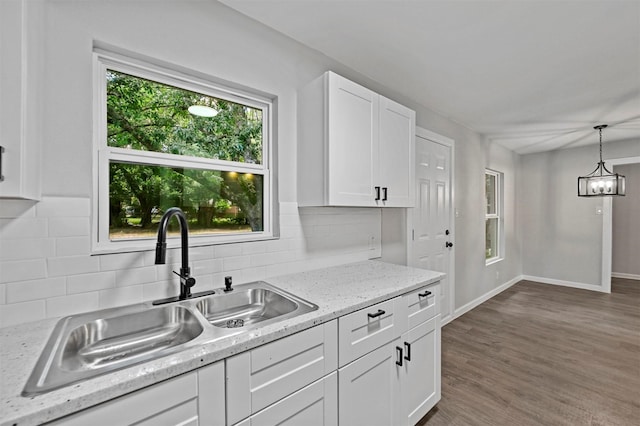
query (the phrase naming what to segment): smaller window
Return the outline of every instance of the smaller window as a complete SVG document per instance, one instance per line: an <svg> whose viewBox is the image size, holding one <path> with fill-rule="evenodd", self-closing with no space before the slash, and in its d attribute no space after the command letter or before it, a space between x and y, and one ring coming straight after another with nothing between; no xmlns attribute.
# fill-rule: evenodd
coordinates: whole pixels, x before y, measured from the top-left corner
<svg viewBox="0 0 640 426"><path fill-rule="evenodd" d="M486 199L485 226L485 258L487 264L492 263L502 258L503 249L501 241L502 237L502 206L501 173L490 170L485 170L485 195Z"/></svg>

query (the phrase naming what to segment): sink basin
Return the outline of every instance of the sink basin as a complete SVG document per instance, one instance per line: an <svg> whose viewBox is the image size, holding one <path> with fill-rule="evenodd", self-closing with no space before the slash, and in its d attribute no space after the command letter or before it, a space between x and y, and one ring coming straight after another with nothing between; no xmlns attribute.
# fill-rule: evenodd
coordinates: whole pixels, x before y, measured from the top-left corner
<svg viewBox="0 0 640 426"><path fill-rule="evenodd" d="M184 344L198 337L203 331L203 326L193 313L187 308L177 305L174 305L128 313L126 308L114 309L64 318L58 322L22 393L26 396L51 390L114 370L176 352L182 349Z"/></svg>
<svg viewBox="0 0 640 426"><path fill-rule="evenodd" d="M148 303L115 308L62 318L55 326L22 392L23 396L37 395L75 383L151 360L242 333L254 328L316 310L317 306L264 282L255 282L236 286L230 293L220 289L213 295L190 299L159 306Z"/></svg>
<svg viewBox="0 0 640 426"><path fill-rule="evenodd" d="M258 323L276 319L280 320L315 310L317 306L276 288L264 282L255 282L234 287L233 292L220 292L215 295L202 298L195 306L212 325L223 328L233 328L248 327Z"/></svg>

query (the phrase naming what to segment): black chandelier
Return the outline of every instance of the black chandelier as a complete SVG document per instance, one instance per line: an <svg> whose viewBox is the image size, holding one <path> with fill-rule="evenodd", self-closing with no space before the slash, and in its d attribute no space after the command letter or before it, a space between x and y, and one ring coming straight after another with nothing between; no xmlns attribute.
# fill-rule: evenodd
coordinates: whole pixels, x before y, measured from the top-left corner
<svg viewBox="0 0 640 426"><path fill-rule="evenodd" d="M608 126L604 124L593 127L599 131L600 139L600 160L595 170L589 174L578 178L578 196L588 197L593 196L625 196L625 176L609 171L606 167L602 158L602 130Z"/></svg>

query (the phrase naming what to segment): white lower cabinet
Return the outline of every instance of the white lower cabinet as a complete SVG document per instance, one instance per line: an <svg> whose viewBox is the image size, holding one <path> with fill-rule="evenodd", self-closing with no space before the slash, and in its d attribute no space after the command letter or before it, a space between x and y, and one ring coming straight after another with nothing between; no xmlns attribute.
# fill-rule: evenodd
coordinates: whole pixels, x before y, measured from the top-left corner
<svg viewBox="0 0 640 426"><path fill-rule="evenodd" d="M368 425L414 425L440 400L440 321L438 297L440 285L436 284L406 294L386 302L386 310L379 304L339 318L340 366L338 378L339 390L339 424L349 426ZM370 339L370 346L374 338L377 348L357 358L361 353L353 350L353 346ZM390 337L381 331L392 329L389 320L383 320L390 310L393 305L393 332ZM385 312L376 317L374 313ZM353 333L356 328L360 333Z"/></svg>
<svg viewBox="0 0 640 426"><path fill-rule="evenodd" d="M226 379L227 425L233 425L262 410L315 381L337 370L337 321L334 320L239 354L226 359Z"/></svg>
<svg viewBox="0 0 640 426"><path fill-rule="evenodd" d="M406 425L414 425L440 400L441 386L440 377L441 373L440 334L440 315L437 316L415 327L402 336L403 352L403 364L400 368L400 375L402 402L402 412L405 419L399 424Z"/></svg>
<svg viewBox="0 0 640 426"><path fill-rule="evenodd" d="M395 367L398 357L396 348L400 345L400 339L398 338L339 369L338 379L339 393L339 424L349 426L366 425L370 426L381 425L400 425L402 417L400 410L401 397L400 380L400 371Z"/></svg>
<svg viewBox="0 0 640 426"><path fill-rule="evenodd" d="M186 426L209 425L225 425L224 400L224 362L220 361L200 369L157 384L60 419L49 425L82 426L142 425L146 426L157 425L175 425Z"/></svg>
<svg viewBox="0 0 640 426"><path fill-rule="evenodd" d="M237 426L297 426L301 425L308 426L333 426L338 425L338 393L337 372L334 372L311 384L237 424Z"/></svg>

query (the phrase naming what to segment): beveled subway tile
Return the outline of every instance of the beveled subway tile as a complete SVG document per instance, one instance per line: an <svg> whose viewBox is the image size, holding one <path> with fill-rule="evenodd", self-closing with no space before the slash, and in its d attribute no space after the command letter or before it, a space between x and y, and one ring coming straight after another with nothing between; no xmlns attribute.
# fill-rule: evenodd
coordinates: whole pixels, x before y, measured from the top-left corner
<svg viewBox="0 0 640 426"><path fill-rule="evenodd" d="M16 303L41 299L45 299L51 297L66 295L66 278L62 277L52 278L8 283L6 286L6 295L7 303Z"/></svg>

